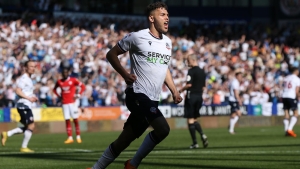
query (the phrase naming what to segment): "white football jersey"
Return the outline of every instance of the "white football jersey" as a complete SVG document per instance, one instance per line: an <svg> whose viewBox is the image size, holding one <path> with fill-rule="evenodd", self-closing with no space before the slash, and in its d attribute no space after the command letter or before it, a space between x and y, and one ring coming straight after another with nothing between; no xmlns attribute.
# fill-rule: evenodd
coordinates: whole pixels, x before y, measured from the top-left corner
<svg viewBox="0 0 300 169"><path fill-rule="evenodd" d="M17 87L21 89L23 93L27 96L34 96L33 91L34 90L34 86L32 80L27 73L25 73L17 79L16 83ZM23 98L20 98L16 104L17 108L22 109L27 109L27 108L31 109L33 103L28 100Z"/></svg>
<svg viewBox="0 0 300 169"><path fill-rule="evenodd" d="M296 99L296 87L299 87L300 85L300 81L299 77L293 74L291 75L287 75L289 76L285 77L283 84L284 82L283 91L282 98L287 98Z"/></svg>
<svg viewBox="0 0 300 169"><path fill-rule="evenodd" d="M132 86L135 93L142 93L148 96L151 100L155 101L159 101L163 83L164 83L166 75L171 58L172 45L171 41L167 36L163 35L161 39L155 37L151 34L149 29L144 29L137 32L130 33L117 43L118 47L125 52L129 50L131 65L131 73L137 75L137 79L130 88Z"/></svg>
<svg viewBox="0 0 300 169"><path fill-rule="evenodd" d="M240 83L239 82L235 77L231 82L229 87L230 89L229 101L233 102L237 102L237 100L234 93L234 90L239 90L240 87Z"/></svg>

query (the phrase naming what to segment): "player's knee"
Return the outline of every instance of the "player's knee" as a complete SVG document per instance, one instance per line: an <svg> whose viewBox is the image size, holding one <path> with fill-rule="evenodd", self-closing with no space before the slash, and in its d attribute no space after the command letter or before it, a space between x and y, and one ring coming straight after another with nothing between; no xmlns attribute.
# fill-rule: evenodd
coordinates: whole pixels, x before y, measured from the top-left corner
<svg viewBox="0 0 300 169"><path fill-rule="evenodd" d="M26 128L32 130L33 131L35 127L35 124L33 123L29 124L28 124Z"/></svg>
<svg viewBox="0 0 300 169"><path fill-rule="evenodd" d="M160 140L162 140L166 138L169 134L170 133L170 129L169 125L165 125L167 126L164 126L160 129L156 131L155 132L155 133Z"/></svg>

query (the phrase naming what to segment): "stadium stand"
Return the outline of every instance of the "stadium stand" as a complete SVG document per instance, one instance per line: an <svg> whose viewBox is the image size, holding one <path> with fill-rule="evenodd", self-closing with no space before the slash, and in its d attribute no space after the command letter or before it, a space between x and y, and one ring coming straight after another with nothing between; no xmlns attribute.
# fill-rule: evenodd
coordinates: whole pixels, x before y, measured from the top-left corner
<svg viewBox="0 0 300 169"><path fill-rule="evenodd" d="M72 76L77 77L86 84L86 91L81 100L82 106L108 106L124 104L124 90L126 85L120 76L114 71L105 58L106 52L128 33L146 27L145 22L128 19L120 19L107 17L99 21L86 18L80 19L73 22L68 18L60 18L56 19L50 16L37 16L33 13L24 15L20 19L16 16L4 16L0 18L0 92L4 97L3 107L13 107L16 97L13 91L16 79L21 73L22 63L26 60L30 59L38 61L38 66L34 80L36 86L35 91L40 100L36 106L60 106L60 101L52 92L55 82L60 76L60 68L63 62L74 66ZM178 88L186 81L187 67L184 58L190 53L196 53L199 59L199 66L205 69L208 75L206 80L208 85L204 95L205 104L221 105L227 103L228 93L228 83L236 71L244 72L244 82L242 86L242 93L244 104L255 104L280 100L281 88L283 78L289 71L289 67L298 67L300 59L299 43L300 25L292 25L281 27L263 24L199 24L191 23L187 25L179 25L170 29L169 35L172 40L173 59L170 65L175 82ZM161 104L170 104L172 100L170 93L164 85L161 97ZM128 53L120 56L121 64L129 70L130 62Z"/></svg>

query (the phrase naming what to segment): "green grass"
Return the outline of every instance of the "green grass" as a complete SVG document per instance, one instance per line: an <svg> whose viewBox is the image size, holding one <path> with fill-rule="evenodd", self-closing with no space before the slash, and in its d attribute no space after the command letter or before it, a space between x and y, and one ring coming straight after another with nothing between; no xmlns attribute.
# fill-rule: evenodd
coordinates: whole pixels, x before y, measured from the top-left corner
<svg viewBox="0 0 300 169"><path fill-rule="evenodd" d="M229 135L226 129L204 129L209 139L209 147L206 149L201 148L193 150L187 149L191 142L190 136L188 130L172 130L168 138L156 147L142 163L139 168L142 169L240 169L278 169L287 168L289 169L300 168L300 138L283 137L283 127L263 127L258 128L237 128L238 135ZM66 134L37 134L32 137L29 147L37 151L33 154L23 154L18 152L20 147L23 136L21 135L10 137L5 147L0 148L0 169L85 169L92 166L97 160L108 145L118 136L119 132L101 132L97 133L82 133L83 143L81 144L76 143L69 145L64 145L63 142L66 137ZM123 162L132 157L143 140L144 136L132 143L130 147L119 156L107 169L119 169L123 168ZM300 134L300 126L294 129Z"/></svg>

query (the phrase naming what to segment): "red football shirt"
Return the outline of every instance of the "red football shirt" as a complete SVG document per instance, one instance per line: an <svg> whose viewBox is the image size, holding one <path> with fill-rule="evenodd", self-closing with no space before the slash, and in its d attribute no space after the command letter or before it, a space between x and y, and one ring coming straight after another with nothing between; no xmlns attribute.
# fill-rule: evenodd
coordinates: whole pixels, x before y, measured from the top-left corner
<svg viewBox="0 0 300 169"><path fill-rule="evenodd" d="M68 77L68 78L64 80L62 79L58 80L53 90L53 91L57 96L62 98L62 103L65 104L73 103L75 102L74 95L75 97L76 87L79 86L81 87L79 94L82 94L85 89L85 85L78 80L78 79L70 77ZM61 95L58 94L56 90L59 86L61 89Z"/></svg>

